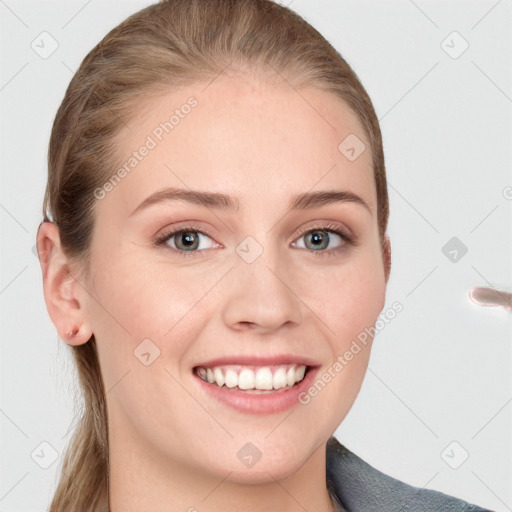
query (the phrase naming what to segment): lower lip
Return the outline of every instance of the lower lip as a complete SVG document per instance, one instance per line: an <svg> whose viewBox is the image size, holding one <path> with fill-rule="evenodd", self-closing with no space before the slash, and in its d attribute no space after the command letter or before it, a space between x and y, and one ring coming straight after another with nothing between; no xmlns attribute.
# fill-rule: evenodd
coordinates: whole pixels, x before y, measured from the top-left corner
<svg viewBox="0 0 512 512"><path fill-rule="evenodd" d="M301 382L288 389L275 391L271 393L247 393L241 390L231 389L224 386L220 387L215 384L211 384L194 373L193 374L202 390L210 397L219 402L225 404L238 411L243 413L256 414L269 414L278 413L287 410L300 403L298 395L306 390L311 386L319 367L309 369Z"/></svg>

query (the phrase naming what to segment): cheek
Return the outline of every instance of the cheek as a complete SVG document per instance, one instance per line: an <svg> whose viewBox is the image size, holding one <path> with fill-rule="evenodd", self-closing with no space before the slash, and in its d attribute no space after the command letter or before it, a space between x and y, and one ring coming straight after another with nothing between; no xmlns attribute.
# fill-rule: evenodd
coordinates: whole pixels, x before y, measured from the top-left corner
<svg viewBox="0 0 512 512"><path fill-rule="evenodd" d="M196 312L201 309L200 299L206 293L207 289L202 290L201 279L197 278L192 286L189 273L186 277L179 270L172 272L168 267L155 265L144 265L131 260L112 257L107 261L97 261L92 286L92 295L90 317L93 331L97 340L106 380L115 382L128 370L140 369L141 361L137 358L139 353L149 352L159 365L164 365L171 358L176 365L185 351L196 331L201 328Z"/></svg>
<svg viewBox="0 0 512 512"><path fill-rule="evenodd" d="M336 421L341 422L354 402L361 387L368 365L374 332L373 328L384 305L386 287L382 263L369 252L349 267L340 270L332 280L328 290L328 300L324 304L325 318L331 328L330 337L332 356L332 362L324 372L323 378L328 381L325 399L338 414Z"/></svg>
<svg viewBox="0 0 512 512"><path fill-rule="evenodd" d="M368 327L373 326L384 306L386 285L383 273L383 264L369 251L353 259L330 269L326 269L321 279L316 275L310 278L303 289L303 294L305 301L318 316L325 328L326 337L331 340L333 349L340 351L345 351L347 345Z"/></svg>
<svg viewBox="0 0 512 512"><path fill-rule="evenodd" d="M302 403L312 406L315 417L323 413L319 411L330 411L330 422L326 427L329 432L333 431L345 418L357 397L364 379L370 356L374 330L372 329L382 309L382 303L385 291L385 282L379 270L379 266L373 261L374 267L365 265L348 267L332 275L329 285L325 287L323 298L319 299L313 310L318 311L318 315L321 320L317 325L322 325L330 350L330 357L317 376L313 384L302 398Z"/></svg>

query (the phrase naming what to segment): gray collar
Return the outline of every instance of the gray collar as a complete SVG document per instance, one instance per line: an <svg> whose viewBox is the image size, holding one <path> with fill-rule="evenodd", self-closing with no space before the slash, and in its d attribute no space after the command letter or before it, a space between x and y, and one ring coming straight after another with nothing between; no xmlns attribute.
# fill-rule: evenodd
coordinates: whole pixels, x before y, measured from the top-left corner
<svg viewBox="0 0 512 512"><path fill-rule="evenodd" d="M327 487L336 497L342 506L341 512L415 512L419 511L438 512L489 512L488 510L434 490L414 487L384 474L371 466L341 444L333 435L327 442L326 455L326 465Z"/></svg>

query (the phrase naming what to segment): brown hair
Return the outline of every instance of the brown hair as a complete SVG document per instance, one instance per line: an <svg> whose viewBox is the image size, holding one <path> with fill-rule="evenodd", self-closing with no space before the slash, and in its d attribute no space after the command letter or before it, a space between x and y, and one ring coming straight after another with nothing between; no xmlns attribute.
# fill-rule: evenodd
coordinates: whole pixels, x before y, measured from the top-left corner
<svg viewBox="0 0 512 512"><path fill-rule="evenodd" d="M215 79L230 63L258 71L276 73L286 78L293 87L312 86L334 93L350 107L362 124L371 147L377 198L377 210L380 239L383 245L388 221L389 209L381 131L370 98L354 72L342 57L323 36L296 13L270 0L164 0L136 12L112 30L86 56L71 81L56 115L49 143L48 178L43 207L44 221L52 221L58 226L63 250L85 273L88 269L90 241L94 223L95 189L108 181L117 164L113 141L128 119L134 107L150 94L180 85ZM86 344L71 347L83 396L83 411L64 458L59 481L50 508L51 512L80 512L109 510L108 430L105 396L94 336Z"/></svg>

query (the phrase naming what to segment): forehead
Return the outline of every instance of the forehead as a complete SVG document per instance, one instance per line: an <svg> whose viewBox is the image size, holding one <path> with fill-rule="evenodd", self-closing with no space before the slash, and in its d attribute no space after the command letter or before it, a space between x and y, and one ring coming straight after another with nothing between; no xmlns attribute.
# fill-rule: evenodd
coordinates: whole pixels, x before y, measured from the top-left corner
<svg viewBox="0 0 512 512"><path fill-rule="evenodd" d="M374 208L375 196L370 146L361 124L357 117L339 97L316 88L295 89L286 82L277 83L244 76L231 77L217 77L213 82L197 83L179 89L166 91L143 100L132 110L126 127L121 130L116 139L117 169L124 168L123 178L109 195L109 200L133 209L148 195L165 186L199 189L230 194L240 198L242 205L245 197L254 201L256 197L279 201L310 189L347 188L360 195ZM354 146L359 154L347 153L347 146Z"/></svg>

